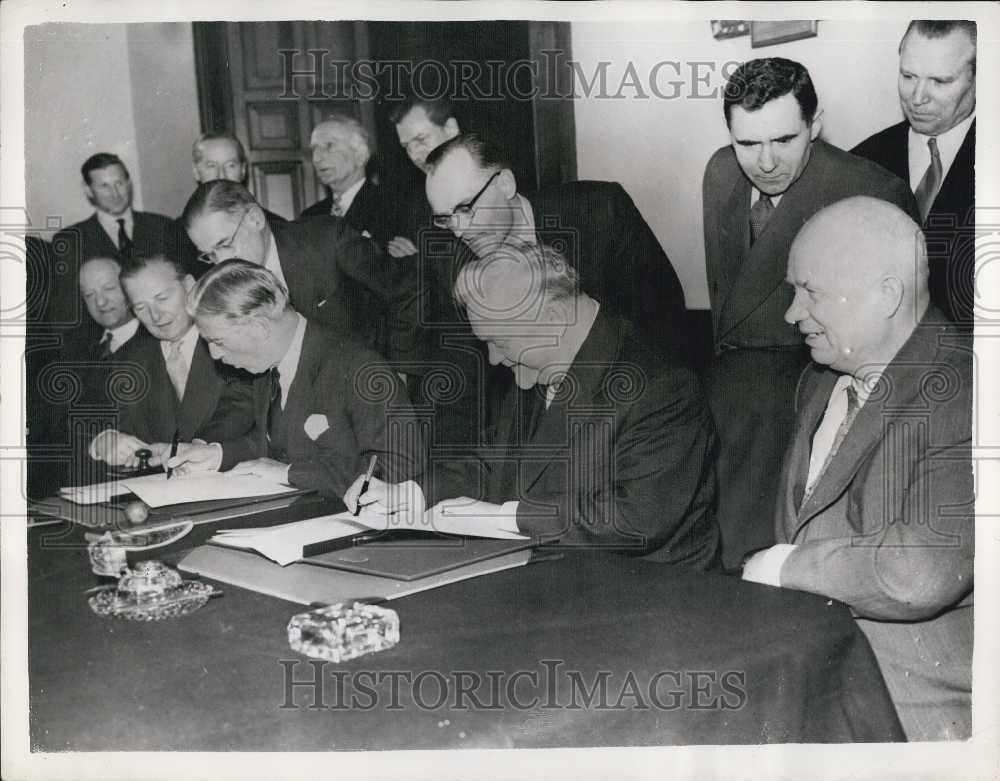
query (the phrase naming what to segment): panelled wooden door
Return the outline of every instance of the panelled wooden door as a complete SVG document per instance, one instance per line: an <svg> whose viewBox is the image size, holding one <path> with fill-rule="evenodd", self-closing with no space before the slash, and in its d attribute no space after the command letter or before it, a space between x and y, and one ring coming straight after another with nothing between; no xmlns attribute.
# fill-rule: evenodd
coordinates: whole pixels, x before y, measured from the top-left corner
<svg viewBox="0 0 1000 781"><path fill-rule="evenodd" d="M354 114L375 138L374 113L370 103L349 99L351 88L348 69L331 69L323 75L324 82L318 89L312 80L296 77L289 85L286 70L309 70L313 61L308 52L325 51L328 58L348 61L368 57L368 37L365 22L281 22L215 23L195 24L195 42L203 130L230 130L243 142L248 158L248 185L264 208L293 220L304 208L326 196L313 168L309 143L312 129L334 110Z"/></svg>

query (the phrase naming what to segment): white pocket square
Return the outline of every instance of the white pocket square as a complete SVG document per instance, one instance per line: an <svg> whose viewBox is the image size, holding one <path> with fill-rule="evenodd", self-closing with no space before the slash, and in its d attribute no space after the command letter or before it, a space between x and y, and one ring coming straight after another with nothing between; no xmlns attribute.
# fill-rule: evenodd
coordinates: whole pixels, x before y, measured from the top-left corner
<svg viewBox="0 0 1000 781"><path fill-rule="evenodd" d="M304 423L304 431L313 442L326 431L330 428L327 416L320 414L313 414L308 417Z"/></svg>
<svg viewBox="0 0 1000 781"><path fill-rule="evenodd" d="M372 236L368 230L364 230L361 234L363 238L372 238Z"/></svg>
<svg viewBox="0 0 1000 781"><path fill-rule="evenodd" d="M319 308L323 306L327 303L327 299L323 299L317 303L317 308Z"/></svg>

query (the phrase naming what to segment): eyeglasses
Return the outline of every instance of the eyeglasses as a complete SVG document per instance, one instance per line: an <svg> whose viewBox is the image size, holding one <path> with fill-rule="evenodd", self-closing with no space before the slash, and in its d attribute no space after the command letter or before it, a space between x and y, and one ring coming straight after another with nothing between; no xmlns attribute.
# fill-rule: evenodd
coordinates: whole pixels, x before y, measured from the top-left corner
<svg viewBox="0 0 1000 781"><path fill-rule="evenodd" d="M219 259L216 253L219 250L227 250L232 249L236 237L244 221L250 210L248 209L241 217L235 229L228 239L223 242L218 244L211 250L198 254L197 259L201 262L214 265L218 263Z"/></svg>
<svg viewBox="0 0 1000 781"><path fill-rule="evenodd" d="M490 177L479 191L468 201L458 204L450 214L446 214L438 213L433 215L432 219L435 226L439 228L449 228L454 220L461 218L470 218L477 202L492 182L502 171L502 169L497 171Z"/></svg>

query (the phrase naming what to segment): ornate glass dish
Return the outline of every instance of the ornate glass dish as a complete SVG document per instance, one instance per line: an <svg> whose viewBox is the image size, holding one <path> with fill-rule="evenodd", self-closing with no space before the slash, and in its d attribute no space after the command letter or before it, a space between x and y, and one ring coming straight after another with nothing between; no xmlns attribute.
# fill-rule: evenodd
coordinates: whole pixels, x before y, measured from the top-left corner
<svg viewBox="0 0 1000 781"><path fill-rule="evenodd" d="M139 563L134 570L126 569L116 587L109 587L91 596L89 602L91 609L98 615L138 621L156 621L188 614L202 607L215 592L212 586L198 581L183 581L179 573L158 561L145 561Z"/></svg>

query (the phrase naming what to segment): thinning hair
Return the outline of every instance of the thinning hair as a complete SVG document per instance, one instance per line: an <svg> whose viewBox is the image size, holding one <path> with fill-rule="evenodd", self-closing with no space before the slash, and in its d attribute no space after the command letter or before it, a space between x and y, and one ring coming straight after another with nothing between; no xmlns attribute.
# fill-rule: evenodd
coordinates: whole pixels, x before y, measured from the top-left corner
<svg viewBox="0 0 1000 781"><path fill-rule="evenodd" d="M579 294L578 274L562 253L549 245L528 243L520 240L511 239L482 257L463 266L455 282L454 295L462 309L477 308L489 311L499 311L492 304L497 293L512 292L517 301L512 308L506 309L516 315L536 310L544 301L556 301L574 298Z"/></svg>
<svg viewBox="0 0 1000 781"><path fill-rule="evenodd" d="M118 156L112 153L101 152L93 155L86 160L81 167L81 174L85 183L90 184L89 176L92 171L104 169L116 164L121 167L127 180L130 176L126 166Z"/></svg>
<svg viewBox="0 0 1000 781"><path fill-rule="evenodd" d="M122 260L118 255L108 254L106 255L102 255L92 256L83 261L80 265L78 275L82 274L83 270L89 265L96 262L106 262L115 265L118 269L120 275L122 267Z"/></svg>
<svg viewBox="0 0 1000 781"><path fill-rule="evenodd" d="M968 20L912 20L909 24L906 31L900 41L899 50L901 54L903 45L910 34L914 32L927 39L940 39L948 36L955 32L965 32L973 47L973 54L971 60L972 72L975 76L976 70L977 22Z"/></svg>
<svg viewBox="0 0 1000 781"><path fill-rule="evenodd" d="M196 164L202 159L203 153L201 149L202 145L206 142L218 140L224 140L233 143L237 150L238 158L241 164L246 164L247 159L244 147L238 138L230 133L217 131L210 131L202 134L196 139L192 147L192 160Z"/></svg>
<svg viewBox="0 0 1000 781"><path fill-rule="evenodd" d="M747 111L757 110L769 102L789 94L794 96L799 105L802 118L808 124L812 124L818 105L818 98L807 69L798 62L777 57L754 59L742 64L730 77L724 89L723 112L728 127L731 123L731 115L734 107L738 106Z"/></svg>
<svg viewBox="0 0 1000 781"><path fill-rule="evenodd" d="M263 316L269 319L277 319L288 307L288 295L286 287L266 268L242 259L231 259L214 266L200 278L187 295L186 308L191 318L199 318L215 316L237 321L253 316Z"/></svg>
<svg viewBox="0 0 1000 781"><path fill-rule="evenodd" d="M501 170L505 168L511 168L509 162L499 147L492 143L484 140L481 136L475 133L465 133L456 136L446 141L434 149L427 157L425 164L429 172L433 172L438 165L453 152L460 149L467 151L480 168L486 170Z"/></svg>
<svg viewBox="0 0 1000 781"><path fill-rule="evenodd" d="M173 257L162 253L155 253L135 256L124 258L120 264L119 280L125 280L134 277L144 270L157 265L162 265L171 269L179 281L189 274L180 261Z"/></svg>
<svg viewBox="0 0 1000 781"><path fill-rule="evenodd" d="M425 99L415 96L411 96L392 106L389 114L389 118L393 125L398 125L413 108L422 108L429 120L439 127L443 127L449 118L458 121L454 105L448 98Z"/></svg>
<svg viewBox="0 0 1000 781"><path fill-rule="evenodd" d="M370 133L363 123L354 116L344 112L337 111L331 113L318 124L314 130L326 124L336 125L348 131L349 137L348 145L366 159L370 158L373 152L373 145Z"/></svg>
<svg viewBox="0 0 1000 781"><path fill-rule="evenodd" d="M217 179L209 182L204 182L198 185L186 204L181 218L185 227L190 228L194 219L206 213L225 213L238 218L258 204L254 197L243 184L223 179Z"/></svg>

